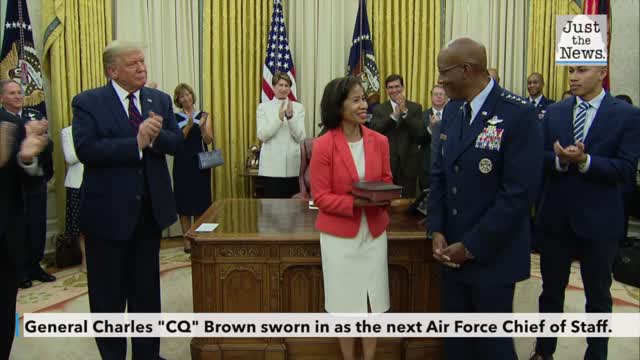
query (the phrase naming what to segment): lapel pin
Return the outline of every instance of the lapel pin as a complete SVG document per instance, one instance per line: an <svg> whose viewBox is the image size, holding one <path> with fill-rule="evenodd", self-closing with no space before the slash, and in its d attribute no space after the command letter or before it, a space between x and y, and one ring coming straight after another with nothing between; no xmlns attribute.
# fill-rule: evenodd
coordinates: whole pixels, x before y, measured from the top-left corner
<svg viewBox="0 0 640 360"><path fill-rule="evenodd" d="M152 103L152 99L148 98L147 101L151 103Z"/></svg>
<svg viewBox="0 0 640 360"><path fill-rule="evenodd" d="M482 115L485 116L487 116L487 112L486 111L482 111Z"/></svg>

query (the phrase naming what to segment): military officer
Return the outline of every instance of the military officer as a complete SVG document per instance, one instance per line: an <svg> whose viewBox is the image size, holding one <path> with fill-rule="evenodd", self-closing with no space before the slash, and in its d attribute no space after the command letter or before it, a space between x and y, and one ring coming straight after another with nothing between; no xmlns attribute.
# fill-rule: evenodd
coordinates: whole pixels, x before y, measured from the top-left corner
<svg viewBox="0 0 640 360"><path fill-rule="evenodd" d="M442 286L442 307L445 312L512 312L515 283L528 278L530 271L530 228L529 213L542 173L542 138L535 109L523 99L503 89L487 75L487 62L486 51L483 45L469 38L459 38L448 44L438 55L439 82L452 100L444 109L439 144L431 176L431 191L428 201L428 228L432 237L433 257L443 265ZM459 338L445 340L445 351L449 359L517 359L513 339L487 338L479 339Z"/></svg>

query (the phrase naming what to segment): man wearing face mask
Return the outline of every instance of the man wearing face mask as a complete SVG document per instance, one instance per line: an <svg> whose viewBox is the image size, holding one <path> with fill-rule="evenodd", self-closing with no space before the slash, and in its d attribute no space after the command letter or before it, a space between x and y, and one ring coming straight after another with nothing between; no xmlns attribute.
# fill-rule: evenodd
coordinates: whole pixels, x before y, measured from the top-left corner
<svg viewBox="0 0 640 360"><path fill-rule="evenodd" d="M388 137L390 148L391 166L394 183L403 187L403 197L414 198L416 194L418 175L421 169L420 152L419 146L426 130L422 118L422 106L417 103L407 100L405 94L403 77L397 74L391 74L385 80L385 87L389 100L374 107L371 125L372 129Z"/></svg>
<svg viewBox="0 0 640 360"><path fill-rule="evenodd" d="M304 124L305 112L303 104L287 99L291 90L292 80L286 73L278 72L272 78L274 97L271 101L260 103L257 109L257 136L262 143L260 154L259 169L258 173L263 179L263 198L290 198L299 191L298 179L301 159L300 144L305 139L305 128Z"/></svg>

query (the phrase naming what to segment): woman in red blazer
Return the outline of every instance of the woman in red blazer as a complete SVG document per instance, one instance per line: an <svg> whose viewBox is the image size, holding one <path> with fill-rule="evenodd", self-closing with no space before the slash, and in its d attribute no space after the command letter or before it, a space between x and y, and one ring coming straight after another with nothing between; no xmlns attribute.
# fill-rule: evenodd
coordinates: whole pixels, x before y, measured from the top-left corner
<svg viewBox="0 0 640 360"><path fill-rule="evenodd" d="M356 76L334 79L325 88L321 104L322 125L329 131L315 140L310 172L310 181L314 202L319 210L315 226L320 232L326 310L331 313L348 313L385 312L390 308L389 297L386 228L389 222L387 210L388 202L370 202L364 199L354 197L351 193L353 183L361 181L381 181L392 183L388 138L363 126L368 116L366 97L360 80ZM354 338L338 338L344 359L354 359ZM362 338L364 359L375 359L376 338Z"/></svg>

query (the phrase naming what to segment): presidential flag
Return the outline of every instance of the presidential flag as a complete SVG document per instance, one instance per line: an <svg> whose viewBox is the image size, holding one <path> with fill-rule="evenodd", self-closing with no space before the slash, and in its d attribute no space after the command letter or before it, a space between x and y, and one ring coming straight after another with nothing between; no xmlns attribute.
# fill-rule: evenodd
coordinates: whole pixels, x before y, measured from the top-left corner
<svg viewBox="0 0 640 360"><path fill-rule="evenodd" d="M32 30L26 0L12 0L7 2L6 15L4 27L4 34L0 56L0 80L11 79L15 80L22 85L24 92L24 106L33 108L45 115L45 109L43 85L40 62L35 49Z"/></svg>
<svg viewBox="0 0 640 360"><path fill-rule="evenodd" d="M365 92L370 109L381 100L379 95L380 85L379 74L375 59L373 45L366 8L366 0L360 0L352 40L348 63L348 74L359 77L363 83Z"/></svg>
<svg viewBox="0 0 640 360"><path fill-rule="evenodd" d="M261 94L262 102L270 101L274 96L273 88L271 82L274 75L277 72L287 73L292 80L291 91L288 98L293 101L297 101L296 94L296 89L295 70L288 42L282 6L282 0L274 0L274 4L269 33L266 55L263 67L262 90Z"/></svg>

